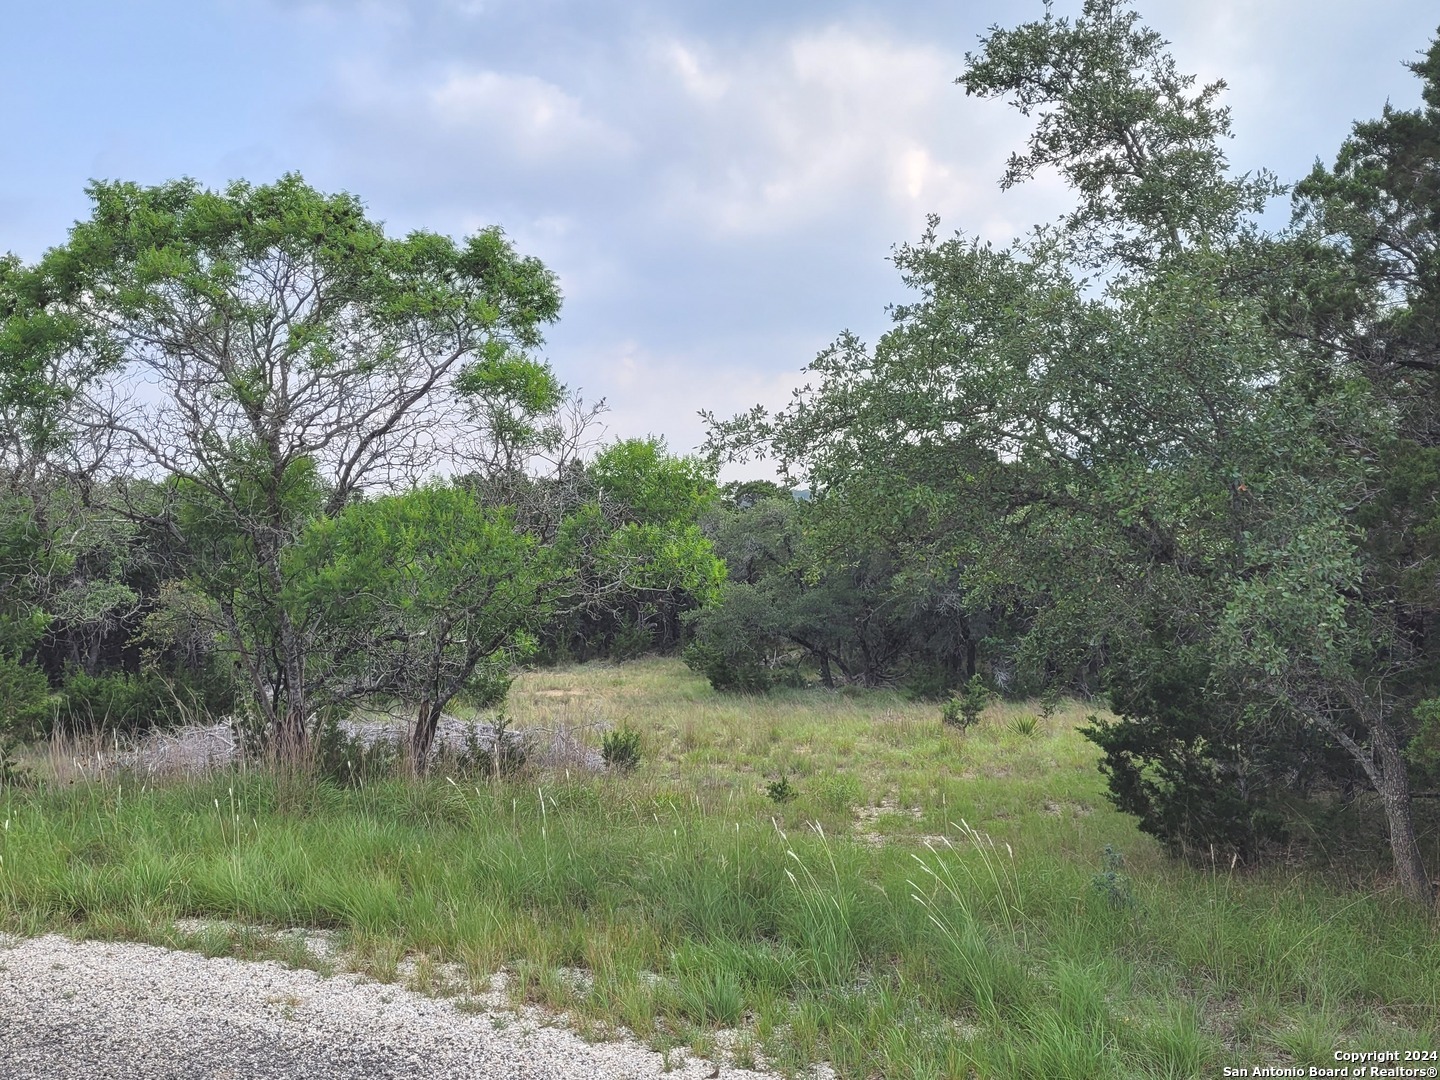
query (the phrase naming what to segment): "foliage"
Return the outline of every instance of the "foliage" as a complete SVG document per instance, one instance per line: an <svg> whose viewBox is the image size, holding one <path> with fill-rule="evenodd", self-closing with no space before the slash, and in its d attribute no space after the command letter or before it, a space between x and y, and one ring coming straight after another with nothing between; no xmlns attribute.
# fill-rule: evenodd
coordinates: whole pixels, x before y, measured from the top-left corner
<svg viewBox="0 0 1440 1080"><path fill-rule="evenodd" d="M1125 865L1124 854L1107 843L1102 854L1102 871L1093 878L1091 884L1093 890L1101 895L1111 907L1124 909L1134 907L1135 899L1129 877L1122 872Z"/></svg>
<svg viewBox="0 0 1440 1080"><path fill-rule="evenodd" d="M621 440L602 449L585 471L583 496L560 523L555 546L559 558L572 572L569 590L561 605L564 614L544 630L553 653L583 659L599 656L633 657L652 648L669 651L681 642L683 615L714 600L725 578L725 568L698 524L700 516L718 500L713 467L697 458L669 455L661 439Z"/></svg>
<svg viewBox="0 0 1440 1080"><path fill-rule="evenodd" d="M799 793L787 776L783 776L778 780L770 782L766 788L767 795L772 801L778 804L783 804L794 800Z"/></svg>
<svg viewBox="0 0 1440 1080"><path fill-rule="evenodd" d="M981 716L992 700L994 695L980 675L974 675L965 685L962 693L953 696L942 704L942 719L945 724L965 730L977 724Z"/></svg>
<svg viewBox="0 0 1440 1080"><path fill-rule="evenodd" d="M802 664L828 687L842 682L873 686L905 681L920 696L941 696L975 669L980 634L990 626L989 613L970 609L951 575L906 566L902 541L855 538L845 524L845 505L838 500L805 501L759 488L744 493L743 503L719 508L706 521L706 530L727 566L730 580L714 604L687 617L695 637L697 669L713 673L712 685L721 690L762 691L782 673L799 673Z"/></svg>
<svg viewBox="0 0 1440 1080"><path fill-rule="evenodd" d="M417 719L411 754L423 769L441 713L453 698L464 693L480 708L500 703L508 687L507 666L530 648L531 632L541 624L563 576L548 553L529 536L517 531L508 510L482 507L468 490L431 483L408 493L352 503L335 516L313 521L282 563L287 581L285 612L294 625L320 630L309 650L310 665L322 674L335 704L374 695L393 695L416 705Z"/></svg>
<svg viewBox="0 0 1440 1080"><path fill-rule="evenodd" d="M0 736L21 740L35 737L47 729L52 709L48 681L42 672L30 665L24 664L0 651Z"/></svg>
<svg viewBox="0 0 1440 1080"><path fill-rule="evenodd" d="M302 749L308 717L340 694L308 653L320 627L297 622L287 604L291 550L314 521L333 517L369 489L415 478L450 441L446 425L464 421L466 394L501 392L506 380L486 377L498 365L511 373L559 310L553 276L535 260L518 257L498 229L484 230L461 243L429 232L389 239L351 195L323 195L292 174L271 185L234 184L214 192L187 180L148 188L127 182L91 184L92 213L35 270L55 308L98 339L119 380L85 395L87 426L107 432L119 460L170 477L175 516L191 554L190 577L216 605L234 661L244 671L252 702L287 753ZM153 400L130 399L123 390L137 376L157 386ZM524 407L537 404L534 384L520 378Z"/></svg>
<svg viewBox="0 0 1440 1080"><path fill-rule="evenodd" d="M133 735L200 722L207 718L228 716L236 704L235 687L225 675L203 669L167 676L152 668L134 674L116 670L92 676L78 670L69 673L56 696L53 730L68 733L108 731Z"/></svg>
<svg viewBox="0 0 1440 1080"><path fill-rule="evenodd" d="M602 737L601 752L602 758L608 767L619 771L631 771L638 767L643 758L641 732L627 725L623 725L618 729L606 732Z"/></svg>
<svg viewBox="0 0 1440 1080"><path fill-rule="evenodd" d="M1101 770L1108 777L1108 798L1121 811L1137 816L1141 830L1157 838L1175 854L1213 863L1217 857L1251 862L1287 838L1286 820L1276 796L1287 787L1303 790L1304 773L1315 773L1313 742L1296 730L1288 741L1277 737L1274 720L1235 715L1240 703L1218 699L1206 692L1210 667L1194 649L1176 648L1149 654L1131 670L1115 672L1111 685L1112 704L1121 719L1106 722L1094 717L1082 734L1102 750Z"/></svg>
<svg viewBox="0 0 1440 1080"><path fill-rule="evenodd" d="M394 776L398 772L403 755L398 738L368 740L344 727L337 716L332 713L322 720L315 734L313 748L315 771L318 776L343 787L356 787Z"/></svg>
<svg viewBox="0 0 1440 1080"><path fill-rule="evenodd" d="M1007 726L1010 731L1024 738L1031 738L1035 736L1039 728L1039 718L1033 715L1022 715L1012 718Z"/></svg>
<svg viewBox="0 0 1440 1080"><path fill-rule="evenodd" d="M1300 221L1283 235L1263 235L1254 217L1280 188L1267 173L1231 174L1222 147L1231 130L1219 83L1197 88L1123 0L1087 0L1079 18L1044 17L987 35L959 81L970 94L1006 99L1034 122L1026 146L1009 161L1004 186L1054 169L1075 196L1072 212L1001 249L965 236L942 238L934 219L919 243L898 247L894 260L914 299L893 309L894 325L872 348L845 334L810 365L811 380L788 409L711 424L715 451L771 454L855 535L876 544L902 534L905 569L955 568L967 611L999 606L1021 633L1015 659L1039 680L1057 672L1107 678L1174 643L1207 656L1202 696L1225 706L1208 713L1206 744L1258 750L1271 770L1303 727L1301 756L1316 764L1338 746L1350 762L1329 772L1331 785L1358 769L1386 807L1397 873L1407 896L1432 901L1415 833L1405 746L1414 702L1434 696L1434 576L1419 572L1434 537L1432 377L1436 364L1433 185L1434 131L1440 130L1440 43L1415 70L1427 80L1425 109L1358 126L1333 171L1319 168L1301 189ZM1235 847L1253 851L1264 828L1231 805L1228 748L1208 764L1180 768L1172 795ZM1168 754L1143 713L1133 716L1137 770Z"/></svg>

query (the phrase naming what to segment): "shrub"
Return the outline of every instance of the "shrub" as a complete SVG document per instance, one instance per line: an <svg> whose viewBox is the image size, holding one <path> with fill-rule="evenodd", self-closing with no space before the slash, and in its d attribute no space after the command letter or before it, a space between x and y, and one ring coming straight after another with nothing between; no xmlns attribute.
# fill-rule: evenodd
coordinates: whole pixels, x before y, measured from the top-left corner
<svg viewBox="0 0 1440 1080"><path fill-rule="evenodd" d="M1038 717L1031 715L1022 715L1014 718L1009 722L1008 727L1013 733L1026 738L1031 738L1037 733L1039 725Z"/></svg>
<svg viewBox="0 0 1440 1080"><path fill-rule="evenodd" d="M315 767L319 776L344 787L354 787L397 774L401 760L400 739L391 740L381 739L369 744L341 726L338 718L332 714L324 719L318 729L314 742Z"/></svg>
<svg viewBox="0 0 1440 1080"><path fill-rule="evenodd" d="M32 779L30 772L16 760L15 754L18 747L18 740L12 735L0 730L0 790L29 786Z"/></svg>
<svg viewBox="0 0 1440 1080"><path fill-rule="evenodd" d="M10 738L18 741L34 738L45 730L51 706L49 684L43 672L32 666L23 664L11 657L0 653L0 738Z"/></svg>
<svg viewBox="0 0 1440 1080"><path fill-rule="evenodd" d="M756 655L745 651L729 652L713 645L696 641L685 648L681 656L689 668L706 677L713 689L721 693L762 694L768 692L774 684L774 674Z"/></svg>
<svg viewBox="0 0 1440 1080"><path fill-rule="evenodd" d="M620 624L614 632L610 645L610 657L618 662L637 659L649 653L655 646L654 638L649 628L639 621L627 619Z"/></svg>
<svg viewBox="0 0 1440 1080"><path fill-rule="evenodd" d="M622 771L632 771L642 762L641 738L640 733L627 725L603 735L601 750L603 760L610 768Z"/></svg>
<svg viewBox="0 0 1440 1080"><path fill-rule="evenodd" d="M1286 842L1286 822L1275 794L1285 789L1302 791L1316 778L1343 779L1334 769L1346 767L1302 729L1281 733L1273 716L1254 716L1207 688L1210 664L1198 647L1153 648L1134 658L1133 667L1113 671L1109 680L1112 706L1119 719L1104 721L1092 715L1081 733L1103 751L1100 769L1107 778L1107 799L1122 812L1137 816L1140 829L1164 843L1172 854L1200 859L1254 861L1268 847Z"/></svg>
<svg viewBox="0 0 1440 1080"><path fill-rule="evenodd" d="M234 709L236 696L230 679L214 671L172 678L151 669L138 673L112 672L91 676L75 670L67 676L60 692L53 726L62 731L116 730L130 734L143 734L151 730L171 728L229 714Z"/></svg>
<svg viewBox="0 0 1440 1080"><path fill-rule="evenodd" d="M437 745L432 755L431 771L463 777L491 777L512 775L520 771L528 761L528 751L523 739L515 737L510 730L510 720L502 710L495 718L493 741L487 744L482 742L474 725L466 731L463 744L459 749L443 743Z"/></svg>
<svg viewBox="0 0 1440 1080"><path fill-rule="evenodd" d="M786 776L767 785L767 794L772 801L778 804L783 804L796 798L798 792Z"/></svg>
<svg viewBox="0 0 1440 1080"><path fill-rule="evenodd" d="M978 673L966 683L963 692L953 696L942 705L942 719L945 724L958 727L963 730L975 725L993 696Z"/></svg>
<svg viewBox="0 0 1440 1080"><path fill-rule="evenodd" d="M1135 900L1129 877L1122 872L1125 860L1123 854L1108 843L1102 853L1102 871L1092 878L1091 885L1107 902L1112 908L1129 908L1134 906Z"/></svg>

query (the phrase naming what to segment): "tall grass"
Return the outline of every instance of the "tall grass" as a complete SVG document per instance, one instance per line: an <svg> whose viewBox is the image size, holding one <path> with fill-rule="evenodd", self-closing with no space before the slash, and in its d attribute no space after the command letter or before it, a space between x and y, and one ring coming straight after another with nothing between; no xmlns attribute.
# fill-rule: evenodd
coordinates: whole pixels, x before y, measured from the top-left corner
<svg viewBox="0 0 1440 1080"><path fill-rule="evenodd" d="M1173 865L1103 802L1090 748L1073 733L1079 710L1061 711L1031 736L1010 731L1003 706L963 735L944 731L932 711L888 696L792 695L764 702L717 700L675 665L647 664L543 674L521 682L510 707L522 723L628 723L645 735L646 760L626 775L530 774L492 782L378 780L354 789L253 769L182 784L82 783L0 795L0 926L20 934L52 929L328 965L265 928L331 928L350 963L383 978L420 978L457 964L471 990L505 967L517 996L567 1010L594 1035L625 1026L658 1046L715 1049L717 1028L744 1028L734 1054L794 1071L823 1058L846 1077L1186 1077L1219 1074L1223 1065L1309 1063L1324 1049L1434 1048L1440 1007L1440 952L1433 923L1386 891L1361 891L1303 866L1246 874ZM1096 886L1106 844L1125 852L1130 903L1115 904ZM767 776L793 775L798 797L780 806L766 795ZM221 921L218 929L185 930L189 918Z"/></svg>

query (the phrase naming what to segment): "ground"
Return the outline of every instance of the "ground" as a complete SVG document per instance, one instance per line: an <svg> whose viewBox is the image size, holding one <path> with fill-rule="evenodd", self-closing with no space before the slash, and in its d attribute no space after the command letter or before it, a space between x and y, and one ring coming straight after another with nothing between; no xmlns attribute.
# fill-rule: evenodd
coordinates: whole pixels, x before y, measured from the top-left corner
<svg viewBox="0 0 1440 1080"><path fill-rule="evenodd" d="M1434 1048L1440 1040L1440 947L1432 920L1397 897L1384 878L1383 852L1320 863L1304 848L1262 871L1177 864L1107 803L1094 748L1077 733L1096 703L1068 702L1048 717L1034 704L996 703L969 732L943 726L938 706L885 692L788 691L763 699L721 697L673 659L529 672L516 683L507 708L517 728L566 730L591 747L620 725L640 731L642 762L633 771L530 767L508 776L442 775L423 782L375 779L350 787L250 769L179 784L120 777L0 795L0 920L5 930L138 940L220 955L262 956L326 971L335 963L274 932L289 927L326 928L351 968L450 998L458 1011L503 971L513 1000L568 1013L577 1031L595 1040L629 1030L653 1047L796 1074L823 1060L844 1077L1018 1076L1167 1077L1218 1075L1226 1064L1333 1065L1335 1050ZM1368 824L1337 813L1316 828L1363 838Z"/></svg>

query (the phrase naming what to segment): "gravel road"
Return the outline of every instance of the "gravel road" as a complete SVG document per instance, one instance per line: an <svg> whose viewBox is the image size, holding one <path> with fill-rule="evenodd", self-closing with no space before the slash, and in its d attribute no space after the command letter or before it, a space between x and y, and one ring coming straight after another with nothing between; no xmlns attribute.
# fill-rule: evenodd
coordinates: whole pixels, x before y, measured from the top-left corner
<svg viewBox="0 0 1440 1080"><path fill-rule="evenodd" d="M83 942L50 936L31 939L0 938L0 1075L9 1080L64 1078L131 1080L277 1080L281 1078L529 1080L666 1077L681 1080L715 1077L754 1080L764 1074L671 1055L669 1072L661 1055L632 1042L587 1043L565 1028L545 1024L538 1014L520 1015L487 998L486 1012L460 1012L452 1000L431 998L343 973L328 978L268 962L248 962L134 944Z"/></svg>

